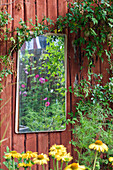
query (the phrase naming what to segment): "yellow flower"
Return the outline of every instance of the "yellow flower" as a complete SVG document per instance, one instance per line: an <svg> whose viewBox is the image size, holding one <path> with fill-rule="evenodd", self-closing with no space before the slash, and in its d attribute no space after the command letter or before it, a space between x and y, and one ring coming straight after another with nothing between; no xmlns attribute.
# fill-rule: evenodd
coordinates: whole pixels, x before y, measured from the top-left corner
<svg viewBox="0 0 113 170"><path fill-rule="evenodd" d="M42 164L47 164L47 161L49 161L49 159L47 155L42 153L43 154L37 155L37 157L33 159L33 161L35 164L44 165Z"/></svg>
<svg viewBox="0 0 113 170"><path fill-rule="evenodd" d="M92 149L96 150L100 152L108 151L108 149L107 145L102 142L103 141L97 140L96 142L89 145L89 148Z"/></svg>
<svg viewBox="0 0 113 170"><path fill-rule="evenodd" d="M55 156L57 159L58 155L61 155L59 156L67 154L66 149L63 145L55 145L57 144L53 145L50 149L49 155Z"/></svg>
<svg viewBox="0 0 113 170"><path fill-rule="evenodd" d="M22 154L22 159L28 159L32 157L37 157L37 152L27 151L27 152Z"/></svg>
<svg viewBox="0 0 113 170"><path fill-rule="evenodd" d="M26 164L27 167L31 167L33 164L30 162Z"/></svg>
<svg viewBox="0 0 113 170"><path fill-rule="evenodd" d="M31 167L33 164L31 162L27 163L27 164L23 162L24 163L19 163L18 166L18 168L23 167Z"/></svg>
<svg viewBox="0 0 113 170"><path fill-rule="evenodd" d="M111 157L110 156L109 161L112 162L112 166L113 164L113 157Z"/></svg>
<svg viewBox="0 0 113 170"><path fill-rule="evenodd" d="M17 159L22 157L23 156L19 153L17 153L16 155L15 153L15 158L17 158Z"/></svg>
<svg viewBox="0 0 113 170"><path fill-rule="evenodd" d="M62 158L62 156L60 154L55 154L55 160L56 158L59 162Z"/></svg>
<svg viewBox="0 0 113 170"><path fill-rule="evenodd" d="M54 144L50 149L50 150L54 150L57 149L57 150L65 148L64 145L58 145Z"/></svg>
<svg viewBox="0 0 113 170"><path fill-rule="evenodd" d="M19 169L21 167L26 167L26 164L24 163L19 163L18 165Z"/></svg>
<svg viewBox="0 0 113 170"><path fill-rule="evenodd" d="M18 153L16 152L18 151L11 151L10 153L13 158L16 158Z"/></svg>
<svg viewBox="0 0 113 170"><path fill-rule="evenodd" d="M21 156L21 154L16 152L17 151L11 151L10 153L6 153L5 156L6 159L13 157L14 158L20 158Z"/></svg>
<svg viewBox="0 0 113 170"><path fill-rule="evenodd" d="M84 165L79 165L79 163L73 163L69 165L63 170L85 170L86 169Z"/></svg>
<svg viewBox="0 0 113 170"><path fill-rule="evenodd" d="M61 153L63 152L55 154L55 158L59 161L61 160L62 162L65 161L63 162L68 162L72 160L74 158L69 154L71 153L64 152L66 153Z"/></svg>
<svg viewBox="0 0 113 170"><path fill-rule="evenodd" d="M65 162L70 162L73 158L70 154L70 153L67 154L61 157L61 160Z"/></svg>
<svg viewBox="0 0 113 170"><path fill-rule="evenodd" d="M57 29L55 29L54 31L55 35L57 33Z"/></svg>
<svg viewBox="0 0 113 170"><path fill-rule="evenodd" d="M26 154L32 154L32 151L27 151Z"/></svg>
<svg viewBox="0 0 113 170"><path fill-rule="evenodd" d="M32 152L31 156L33 157L37 157L37 152Z"/></svg>
<svg viewBox="0 0 113 170"><path fill-rule="evenodd" d="M62 32L62 30L60 29L58 29L58 32Z"/></svg>
<svg viewBox="0 0 113 170"><path fill-rule="evenodd" d="M11 158L11 154L10 153L6 153L5 155L5 159L10 159Z"/></svg>
<svg viewBox="0 0 113 170"><path fill-rule="evenodd" d="M28 154L24 153L22 155L22 159L28 159L32 157Z"/></svg>

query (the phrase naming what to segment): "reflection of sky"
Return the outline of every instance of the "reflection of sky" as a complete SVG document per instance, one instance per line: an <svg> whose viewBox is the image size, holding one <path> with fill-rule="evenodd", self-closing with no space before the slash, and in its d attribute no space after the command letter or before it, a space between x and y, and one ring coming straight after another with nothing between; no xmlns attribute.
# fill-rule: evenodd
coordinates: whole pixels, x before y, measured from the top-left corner
<svg viewBox="0 0 113 170"><path fill-rule="evenodd" d="M45 49L47 44L45 43L47 43L46 40L48 38L42 35L41 36L40 34L39 39L41 46L42 49Z"/></svg>
<svg viewBox="0 0 113 170"><path fill-rule="evenodd" d="M29 50L38 49L46 49L46 46L50 44L49 43L48 44L46 40L47 38L47 37L43 35L39 35L41 36L37 36L36 38L31 39L31 41L24 41L26 42L22 45L21 50L22 51L26 50L25 49ZM55 45L58 45L59 39L56 38L55 40L53 36L53 41ZM62 47L61 45L60 50Z"/></svg>
<svg viewBox="0 0 113 170"><path fill-rule="evenodd" d="M30 41L26 41L26 49L28 50L32 50L33 48L33 39Z"/></svg>
<svg viewBox="0 0 113 170"><path fill-rule="evenodd" d="M35 39L34 37L31 41L27 41L26 40L25 45L22 46L21 50L25 50L25 49L29 50L36 49L42 49L46 48L46 37L42 35L39 36L38 35ZM35 47L36 47L36 48L35 49Z"/></svg>
<svg viewBox="0 0 113 170"><path fill-rule="evenodd" d="M40 40L39 42L39 37L36 37L36 41L37 49L41 49Z"/></svg>

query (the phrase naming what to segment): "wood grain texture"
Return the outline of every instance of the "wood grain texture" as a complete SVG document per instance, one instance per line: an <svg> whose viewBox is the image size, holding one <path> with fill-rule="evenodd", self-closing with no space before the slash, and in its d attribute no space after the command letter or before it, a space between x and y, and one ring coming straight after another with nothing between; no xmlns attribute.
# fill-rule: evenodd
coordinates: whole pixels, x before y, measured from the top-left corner
<svg viewBox="0 0 113 170"><path fill-rule="evenodd" d="M30 25L29 22L30 19L34 25L35 23L35 0L25 0L24 5L24 21L27 21L27 25Z"/></svg>
<svg viewBox="0 0 113 170"><path fill-rule="evenodd" d="M48 146L49 147L48 143L49 141L48 137L48 133L39 133L38 136L38 141L37 139L38 143L37 141L38 147L38 154L39 154L43 153L48 155L49 150ZM45 165L44 165L46 170L49 169L49 164ZM38 166L38 169L41 170L42 170L42 166Z"/></svg>
<svg viewBox="0 0 113 170"><path fill-rule="evenodd" d="M12 141L11 136L11 98L12 93L11 88L12 90L11 85L11 75L9 75L3 79L3 92L1 94L1 98L3 99L1 103L0 110L0 118L1 116L0 121L3 123L0 126L1 129L0 134L1 135L0 139L5 139L5 141L3 141L0 147L0 151L1 155L0 154L1 161L2 163L1 168L5 168L5 166L3 164L4 159L3 156L7 146L11 149L11 139ZM1 54L4 55L7 53L9 46L8 42L4 41L4 42L1 47ZM12 9L8 7L5 7L5 5L2 5L4 11L4 9L7 10L11 15ZM5 0L1 2L3 3L1 4L10 3L11 1L12 0L7 1ZM7 24L9 25L6 27L11 29L11 24Z"/></svg>
<svg viewBox="0 0 113 170"><path fill-rule="evenodd" d="M47 18L47 5L46 0L43 0L39 1L41 0L36 0L36 10L37 14L36 15L38 19L38 23L40 23L44 17L45 15Z"/></svg>
<svg viewBox="0 0 113 170"><path fill-rule="evenodd" d="M58 12L58 17L59 15L64 17L67 12L68 8L67 10L67 1L65 0L58 0L58 8L57 6L58 10L57 8Z"/></svg>
<svg viewBox="0 0 113 170"><path fill-rule="evenodd" d="M13 94L12 107L12 113L13 111L12 120L12 140L13 138L12 145L12 149L15 150L20 153L24 151L25 150L24 147L24 142L25 138L23 134L16 134L15 131L15 116L16 106L15 108L16 104L16 78L17 78L15 74L13 74L12 79L13 84L12 89L13 89L12 96ZM24 20L24 5L23 0L17 0L19 1L15 1L13 4L12 12L14 20L13 21L13 29L17 28L15 27L20 27L19 22L21 17L22 20ZM14 66L14 70L17 71L17 57L18 57L17 53L15 53L13 54ZM16 35L16 32L15 33Z"/></svg>
<svg viewBox="0 0 113 170"><path fill-rule="evenodd" d="M52 19L54 22L56 21L58 13L57 12L57 0L47 0L47 6L48 14L48 18Z"/></svg>
<svg viewBox="0 0 113 170"><path fill-rule="evenodd" d="M39 154L42 153L48 154L50 147L55 144L63 144L75 159L77 156L76 152L74 152L74 148L69 142L73 138L72 134L70 130L73 127L70 125L68 125L65 131L59 132L40 133L26 134L15 134L15 115L16 93L16 78L14 74L12 76L8 76L8 78L3 81L4 92L0 95L4 100L0 103L2 107L4 105L0 111L0 120L4 119L2 128L0 128L0 140L9 121L8 129L5 136L7 139L0 148L0 156L3 162L2 157L7 145L11 149L21 153L21 152L30 150L34 152L37 151ZM33 23L35 23L35 15L37 15L39 24L44 16L45 16L51 19L55 22L59 15L65 16L66 12L68 11L67 6L67 1L65 0L17 0L9 6L8 4L8 12L14 17L14 21L8 26L13 29L19 26L20 17L25 21L32 19ZM69 30L64 32L67 34L68 41L67 48L67 89L70 86L74 87L74 83L78 83L82 78L87 78L87 66L88 62L86 57L79 45L75 48L72 43L76 37L72 34L69 34ZM99 58L95 57L94 62L97 66L91 70L94 72L99 73L103 73L104 77L103 84L108 80L109 76L106 70L109 66L105 54L104 56L104 62L102 63ZM66 101L66 108L67 118L69 118L68 112L75 112L75 105L78 99L68 91L66 95L67 100ZM8 44L4 43L0 49L0 54L2 50L4 55L7 50ZM14 69L16 72L17 64L17 54L15 53L13 54L14 64ZM51 159L50 163L46 165L46 170L54 167ZM42 170L42 166L33 166L31 170ZM83 69L81 72L80 68L83 63ZM27 21L27 25L31 28L30 24ZM3 3L7 2L7 0L2 0ZM76 36L80 36L82 34L81 32ZM13 0L8 0L9 4ZM11 87L11 83L13 84Z"/></svg>
<svg viewBox="0 0 113 170"><path fill-rule="evenodd" d="M36 16L35 9L35 0L28 0L30 1L25 0L24 9L24 21L28 21L31 20L34 25L35 23L35 14ZM29 151L36 152L37 150L36 141L37 143L36 138L36 134L26 134L25 145L24 147L25 151ZM28 22L26 22L27 26L29 26L29 29L33 28L32 27L30 23ZM36 166L33 166L32 169L35 170L36 170Z"/></svg>

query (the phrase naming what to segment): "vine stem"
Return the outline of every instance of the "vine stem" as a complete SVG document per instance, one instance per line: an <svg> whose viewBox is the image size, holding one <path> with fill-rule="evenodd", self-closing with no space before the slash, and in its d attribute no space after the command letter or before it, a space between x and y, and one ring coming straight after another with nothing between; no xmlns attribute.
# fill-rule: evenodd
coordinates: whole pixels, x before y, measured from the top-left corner
<svg viewBox="0 0 113 170"><path fill-rule="evenodd" d="M96 151L94 163L93 168L93 170L95 170L96 163L98 152L99 151Z"/></svg>
<svg viewBox="0 0 113 170"><path fill-rule="evenodd" d="M45 126L46 128L46 105L44 109L44 114Z"/></svg>

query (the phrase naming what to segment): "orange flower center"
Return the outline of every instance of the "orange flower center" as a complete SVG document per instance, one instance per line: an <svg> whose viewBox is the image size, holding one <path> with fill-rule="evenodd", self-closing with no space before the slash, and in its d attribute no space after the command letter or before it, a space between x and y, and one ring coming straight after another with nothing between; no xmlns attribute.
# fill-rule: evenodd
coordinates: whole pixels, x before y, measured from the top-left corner
<svg viewBox="0 0 113 170"><path fill-rule="evenodd" d="M38 155L37 159L38 158L40 160L44 158L44 156L42 155Z"/></svg>
<svg viewBox="0 0 113 170"><path fill-rule="evenodd" d="M98 140L96 140L95 144L100 145L104 144L101 142L103 141Z"/></svg>
<svg viewBox="0 0 113 170"><path fill-rule="evenodd" d="M72 169L74 169L78 168L79 164L77 163L72 163L71 166Z"/></svg>
<svg viewBox="0 0 113 170"><path fill-rule="evenodd" d="M9 153L13 154L17 154L17 152L16 151L12 151Z"/></svg>

